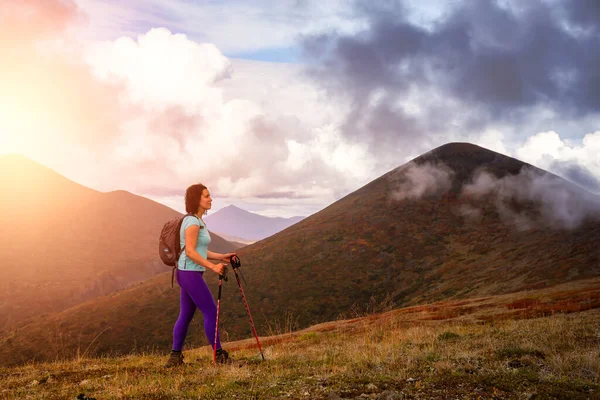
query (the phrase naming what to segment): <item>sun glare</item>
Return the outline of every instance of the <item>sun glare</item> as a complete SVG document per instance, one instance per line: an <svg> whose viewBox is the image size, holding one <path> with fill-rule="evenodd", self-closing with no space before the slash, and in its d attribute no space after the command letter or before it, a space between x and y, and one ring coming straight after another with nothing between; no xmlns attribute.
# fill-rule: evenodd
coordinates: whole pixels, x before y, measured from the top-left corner
<svg viewBox="0 0 600 400"><path fill-rule="evenodd" d="M0 155L11 154L20 154L24 155L29 145L30 147L30 142L27 138L27 135L16 135L13 131L6 129L2 127L0 122Z"/></svg>
<svg viewBox="0 0 600 400"><path fill-rule="evenodd" d="M18 129L15 123L19 120L26 124L31 125L25 117L24 115L17 115L13 113L9 115L5 113L6 109L0 110L0 155L9 154L20 154L24 155L29 154L35 145L34 142L32 132L27 129ZM33 117L29 116L29 120Z"/></svg>

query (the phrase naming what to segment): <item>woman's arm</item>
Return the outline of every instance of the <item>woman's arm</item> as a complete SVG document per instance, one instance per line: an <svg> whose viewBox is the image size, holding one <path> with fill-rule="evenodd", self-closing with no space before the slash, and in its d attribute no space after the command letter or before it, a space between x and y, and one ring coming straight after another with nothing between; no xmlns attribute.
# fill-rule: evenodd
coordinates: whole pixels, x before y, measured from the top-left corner
<svg viewBox="0 0 600 400"><path fill-rule="evenodd" d="M228 263L231 262L231 257L237 254L235 253L230 253L224 254L208 251L207 252L207 256L209 259L213 259Z"/></svg>
<svg viewBox="0 0 600 400"><path fill-rule="evenodd" d="M222 260L224 254L208 251L207 250L207 255L208 259Z"/></svg>

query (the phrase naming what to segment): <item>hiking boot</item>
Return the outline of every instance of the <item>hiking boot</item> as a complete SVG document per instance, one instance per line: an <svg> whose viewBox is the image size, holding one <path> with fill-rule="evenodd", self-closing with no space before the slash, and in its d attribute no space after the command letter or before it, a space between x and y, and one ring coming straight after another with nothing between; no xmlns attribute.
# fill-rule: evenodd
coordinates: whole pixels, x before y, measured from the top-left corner
<svg viewBox="0 0 600 400"><path fill-rule="evenodd" d="M165 368L169 368L177 366L182 365L184 364L183 360L184 358L183 353L179 352L172 351L167 362L164 366Z"/></svg>
<svg viewBox="0 0 600 400"><path fill-rule="evenodd" d="M217 349L216 354L216 362L219 364L230 364L233 362L229 357L229 356L228 352L223 349Z"/></svg>

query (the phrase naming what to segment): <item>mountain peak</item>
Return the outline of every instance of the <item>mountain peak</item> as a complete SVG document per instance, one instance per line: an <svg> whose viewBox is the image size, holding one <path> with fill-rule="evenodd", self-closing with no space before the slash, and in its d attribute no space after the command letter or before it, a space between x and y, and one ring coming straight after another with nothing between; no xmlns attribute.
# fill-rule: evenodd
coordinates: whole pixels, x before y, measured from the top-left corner
<svg viewBox="0 0 600 400"><path fill-rule="evenodd" d="M449 142L435 148L431 151L439 151L443 150L448 151L482 151L480 150L488 151L492 151L490 150L475 144L468 142Z"/></svg>
<svg viewBox="0 0 600 400"><path fill-rule="evenodd" d="M522 161L468 142L452 142L440 146L427 152L411 161L418 166L425 164L442 164L454 172L454 176L452 184L453 191L460 190L461 186L470 181L477 170L484 169L493 175L498 178L508 175L518 175L523 167L529 167L541 173L545 172L534 167ZM405 168L406 164L400 167Z"/></svg>
<svg viewBox="0 0 600 400"><path fill-rule="evenodd" d="M442 161L450 161L457 158L470 158L474 157L479 160L482 157L492 158L503 157L511 158L489 149L467 142L451 142L442 145L427 152L416 158L419 159L436 159ZM521 161L514 159L517 163L525 164Z"/></svg>
<svg viewBox="0 0 600 400"><path fill-rule="evenodd" d="M0 155L0 168L8 167L13 168L17 167L20 168L27 167L31 168L34 167L48 169L48 168L22 154L18 153L10 153L8 154Z"/></svg>
<svg viewBox="0 0 600 400"><path fill-rule="evenodd" d="M287 218L275 217L269 217L247 211L234 205L229 205L220 209L210 216L206 217L210 229L220 233L228 235L255 241L261 240L278 232L292 225L302 219L302 217Z"/></svg>
<svg viewBox="0 0 600 400"><path fill-rule="evenodd" d="M3 159L20 159L18 158L24 159L28 159L26 156L20 153L9 153L1 155L0 156L0 160Z"/></svg>
<svg viewBox="0 0 600 400"><path fill-rule="evenodd" d="M9 195L0 201L0 206L6 210L25 210L33 208L41 210L38 204L40 198L44 198L45 206L51 203L55 205L62 204L70 204L71 199L88 193L98 193L96 190L86 187L69 179L52 169L21 154L8 154L0 156L0 184Z"/></svg>
<svg viewBox="0 0 600 400"><path fill-rule="evenodd" d="M229 205L225 207L223 207L223 209L236 210L247 211L242 209L241 208L236 206L232 204Z"/></svg>
<svg viewBox="0 0 600 400"><path fill-rule="evenodd" d="M0 156L0 177L7 181L17 181L14 183L18 183L24 180L45 181L49 179L54 180L62 176L50 168L43 165L21 154L12 153Z"/></svg>

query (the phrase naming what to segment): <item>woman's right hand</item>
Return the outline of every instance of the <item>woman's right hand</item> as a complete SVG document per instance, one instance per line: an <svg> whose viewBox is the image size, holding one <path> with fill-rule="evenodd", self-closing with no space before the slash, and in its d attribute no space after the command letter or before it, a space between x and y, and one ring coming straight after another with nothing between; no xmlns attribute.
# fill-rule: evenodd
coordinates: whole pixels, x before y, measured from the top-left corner
<svg viewBox="0 0 600 400"><path fill-rule="evenodd" d="M223 275L227 264L221 263L217 263L219 264L214 264L213 271L219 275Z"/></svg>

